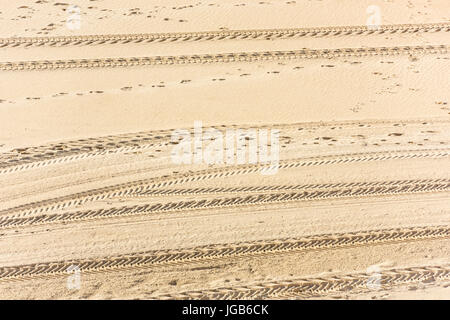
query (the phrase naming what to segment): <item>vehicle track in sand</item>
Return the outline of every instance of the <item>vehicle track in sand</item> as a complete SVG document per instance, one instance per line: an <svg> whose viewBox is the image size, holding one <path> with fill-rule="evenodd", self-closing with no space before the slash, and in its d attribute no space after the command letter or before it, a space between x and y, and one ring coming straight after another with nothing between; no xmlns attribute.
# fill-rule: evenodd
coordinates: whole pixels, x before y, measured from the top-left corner
<svg viewBox="0 0 450 320"><path fill-rule="evenodd" d="M177 293L157 295L151 298L158 299L218 299L222 300L237 299L271 299L302 298L326 296L331 293L357 291L355 290L369 291L369 283L374 275L370 273L357 273L355 274L339 275L324 277L268 281L232 287L227 287L197 291L189 291ZM381 270L380 281L381 289L389 289L394 286L420 282L435 282L450 279L450 265L442 266L426 266L402 268L385 270Z"/></svg>
<svg viewBox="0 0 450 320"><path fill-rule="evenodd" d="M360 183L356 186L329 188L300 189L295 192L287 192L252 194L245 196L225 197L209 199L179 201L117 207L58 213L52 213L28 216L19 215L5 216L0 217L0 228L12 228L45 224L74 222L99 219L140 215L148 215L161 213L184 212L195 210L229 208L237 208L274 204L290 203L301 201L314 201L327 199L350 198L358 198L372 196L403 195L434 192L444 192L450 190L450 179L437 179L435 180L417 180L393 181L382 183Z"/></svg>
<svg viewBox="0 0 450 320"><path fill-rule="evenodd" d="M386 34L422 33L441 32L450 32L450 23L427 23L425 24L411 24L381 25L376 28L365 26L338 26L328 27L306 28L272 29L228 30L196 32L160 33L134 34L118 34L71 36L33 37L0 38L0 48L27 47L58 46L67 46L117 44L164 42L220 41L221 40L263 40L286 39L306 37L321 37Z"/></svg>
<svg viewBox="0 0 450 320"><path fill-rule="evenodd" d="M151 190L156 190L186 183L221 178L257 173L267 168L267 167L261 164L248 164L228 167L208 169L185 173L180 173L167 177L157 177L129 182L85 191L65 196L33 202L10 208L0 210L0 217L5 215L26 216L55 210L59 210L92 202L144 193ZM397 151L379 152L355 154L347 154L328 156L302 158L290 160L283 160L279 162L277 169L279 170L322 165L355 163L364 162L409 159L418 159L423 158L432 159L447 158L450 154L450 149L438 149L436 150L415 150Z"/></svg>
<svg viewBox="0 0 450 320"><path fill-rule="evenodd" d="M418 46L371 47L328 49L307 49L284 51L237 52L229 53L219 53L192 55L139 57L106 58L90 59L54 60L19 61L11 62L0 62L0 71L35 71L46 70L79 69L109 68L124 67L150 66L167 65L200 64L266 61L295 60L298 59L326 59L346 57L389 56L419 54L445 54L449 52L450 46L435 44L436 45Z"/></svg>
<svg viewBox="0 0 450 320"><path fill-rule="evenodd" d="M26 278L38 276L52 276L60 274L65 274L67 269L72 265L78 266L82 272L95 272L127 268L141 268L165 265L177 265L189 263L195 263L225 259L235 259L240 257L259 256L316 250L321 250L345 248L369 245L376 245L388 243L399 243L432 239L445 239L450 237L450 226L428 226L426 227L419 227L388 229L381 229L346 233L313 235L299 238L291 238L208 245L183 249L155 250L94 259L89 259L49 262L7 267L0 267L0 280Z"/></svg>
<svg viewBox="0 0 450 320"><path fill-rule="evenodd" d="M197 195L235 194L266 192L289 191L307 189L313 189L324 190L332 188L357 187L378 186L414 183L417 180L412 180L406 181L400 180L386 183L382 181L372 182L351 182L339 183L296 185L280 185L258 186L221 187L209 187L187 188L170 189L148 190L128 195L124 197L145 197L164 196ZM449 181L446 179L430 179L429 182L444 182ZM428 180L421 180L423 184Z"/></svg>
<svg viewBox="0 0 450 320"><path fill-rule="evenodd" d="M56 164L98 156L102 156L110 154L132 152L152 148L156 148L166 146L171 143L171 134L176 129L168 129L164 130L156 130L122 134L57 142L44 145L16 148L0 154L0 174L11 173ZM203 127L204 130L213 129L221 131L232 129L236 130L240 129L244 130L253 129L272 129L283 130L283 135L292 130L297 133L301 130L306 129L322 129L327 127L334 128L362 127L364 128L381 125L392 125L393 129L399 126L415 125L419 126L427 126L431 124L449 124L450 120L444 119L413 119L409 120L366 120L354 121L320 122L285 124L275 124L271 126L229 125ZM185 128L189 132L193 134L193 128Z"/></svg>

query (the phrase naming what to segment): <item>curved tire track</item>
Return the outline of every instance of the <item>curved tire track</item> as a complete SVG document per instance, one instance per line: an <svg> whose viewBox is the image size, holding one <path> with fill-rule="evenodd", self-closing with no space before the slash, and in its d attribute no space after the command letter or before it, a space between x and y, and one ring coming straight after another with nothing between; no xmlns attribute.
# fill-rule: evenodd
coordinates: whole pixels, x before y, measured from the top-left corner
<svg viewBox="0 0 450 320"><path fill-rule="evenodd" d="M154 296L155 299L218 299L222 300L237 299L264 299L287 298L305 298L310 297L325 296L330 293L341 292L347 292L357 290L368 290L367 284L373 274L367 273L352 274L327 277L297 279L292 280L265 282L241 286L220 288L197 291L192 291ZM429 266L413 267L397 269L383 270L381 276L380 283L383 289L387 289L391 287L411 283L421 282L426 280L439 281L450 279L450 265L444 266Z"/></svg>
<svg viewBox="0 0 450 320"><path fill-rule="evenodd" d="M440 239L450 237L450 226L433 226L431 227L419 227L375 230L347 233L315 235L299 238L291 238L211 245L175 250L157 250L96 259L75 260L50 262L8 267L0 267L0 280L39 276L48 276L66 273L67 269L72 265L77 265L82 272L94 272L134 267L149 267L163 265L182 264L250 256L263 255L326 249L334 249L367 245L374 245L386 243L416 241L428 239Z"/></svg>
<svg viewBox="0 0 450 320"><path fill-rule="evenodd" d="M135 215L178 212L184 212L188 210L216 209L220 208L237 207L245 207L266 204L284 203L302 201L321 200L335 198L357 198L371 196L381 196L403 194L411 194L429 192L441 192L450 190L450 180L446 179L440 179L436 180L419 180L397 181L389 182L379 185L374 185L371 183L361 183L356 186L343 187L324 189L304 189L304 191L254 194L246 196L226 197L210 199L180 201L161 203L108 208L61 213L51 213L26 217L16 216L7 216L0 218L0 228L8 228L47 224L52 223L60 223L117 217L133 216Z"/></svg>
<svg viewBox="0 0 450 320"><path fill-rule="evenodd" d="M156 130L99 137L65 141L37 146L18 148L9 151L5 153L0 154L0 174L10 173L55 164L92 157L113 154L113 153L130 152L156 147L160 147L169 145L171 141L171 134L175 129L170 129L166 130ZM398 121L392 120L354 121L332 122L318 122L287 124L277 124L269 127L273 129L296 130L307 128L341 127L383 125L427 125L431 123L438 124L448 124L449 120L442 119L428 120L417 119L415 120L402 120ZM246 126L230 125L225 128L240 129L267 129L269 126ZM215 128L213 129L224 131L224 127L212 126L204 128L206 129ZM193 128L186 128L186 130L193 134Z"/></svg>
<svg viewBox="0 0 450 320"><path fill-rule="evenodd" d="M6 215L27 216L81 205L85 203L120 197L126 197L144 193L154 190L181 184L218 178L222 178L256 173L267 168L260 164L252 164L246 165L202 170L195 172L175 174L170 177L158 177L134 181L130 182L86 191L66 196L34 202L6 209L0 211L0 217ZM277 169L288 169L313 166L364 162L424 158L432 158L436 159L450 156L450 149L441 149L439 150L414 150L391 152L380 152L356 154L346 154L331 156L314 157L280 161Z"/></svg>
<svg viewBox="0 0 450 320"><path fill-rule="evenodd" d="M383 181L369 182L353 182L321 184L285 185L251 186L229 187L206 187L178 189L167 189L147 190L128 195L125 197L141 197L164 196L196 195L210 195L235 193L238 194L247 193L270 192L289 191L311 189L324 190L334 188L362 187L373 186L384 186L401 185L418 182L416 180L400 180L396 181L387 182ZM421 180L421 184L429 182L430 183L444 183L448 181L447 179L432 179L428 180Z"/></svg>

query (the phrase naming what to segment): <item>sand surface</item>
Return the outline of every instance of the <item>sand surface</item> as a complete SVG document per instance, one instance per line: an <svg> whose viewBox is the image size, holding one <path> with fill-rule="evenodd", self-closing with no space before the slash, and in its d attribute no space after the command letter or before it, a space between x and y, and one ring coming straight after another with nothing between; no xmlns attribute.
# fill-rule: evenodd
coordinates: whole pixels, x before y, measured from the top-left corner
<svg viewBox="0 0 450 320"><path fill-rule="evenodd" d="M42 0L4 3L0 11L0 299L450 299L450 5L447 0L382 1L350 0L344 7L340 1L223 1L135 0L123 2L76 0L77 7L58 1Z"/></svg>

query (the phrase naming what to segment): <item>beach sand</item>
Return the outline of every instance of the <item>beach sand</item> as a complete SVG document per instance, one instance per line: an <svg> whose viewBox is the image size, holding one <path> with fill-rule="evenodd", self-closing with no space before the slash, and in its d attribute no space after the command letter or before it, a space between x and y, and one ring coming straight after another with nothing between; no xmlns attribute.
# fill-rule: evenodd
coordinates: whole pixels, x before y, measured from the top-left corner
<svg viewBox="0 0 450 320"><path fill-rule="evenodd" d="M187 1L131 0L125 6L104 1L77 1L77 8L70 3L44 0L2 4L0 17L0 299L448 299L450 295L450 95L450 6L447 0L387 1L348 0L346 6L339 1Z"/></svg>

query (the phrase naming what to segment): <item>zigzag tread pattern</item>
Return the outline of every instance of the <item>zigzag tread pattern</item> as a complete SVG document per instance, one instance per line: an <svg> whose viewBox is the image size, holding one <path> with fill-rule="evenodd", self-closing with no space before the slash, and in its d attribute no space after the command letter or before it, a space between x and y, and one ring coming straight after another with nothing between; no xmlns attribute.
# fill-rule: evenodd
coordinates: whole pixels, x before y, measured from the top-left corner
<svg viewBox="0 0 450 320"><path fill-rule="evenodd" d="M9 62L0 62L0 71L33 71L46 70L79 69L109 68L147 66L170 65L226 63L237 62L276 61L287 60L310 59L328 59L344 57L392 56L400 55L423 54L444 54L448 53L449 46L445 45L428 45L424 46L411 46L377 47L345 48L333 49L307 49L284 51L239 52L203 54L195 55L169 56L104 58L94 59L50 60L25 61Z"/></svg>
<svg viewBox="0 0 450 320"><path fill-rule="evenodd" d="M265 204L278 204L290 202L320 200L335 198L357 198L371 196L379 196L433 192L441 192L450 190L450 180L446 179L439 179L435 180L421 180L393 181L380 185L366 184L362 183L357 186L326 189L314 189L301 191L272 193L252 194L245 196L228 197L211 199L179 201L164 203L127 206L61 213L52 213L27 217L13 216L9 217L7 216L0 218L0 228L6 228L62 222L91 220L94 219L129 216L144 214L168 213L173 212L182 212L190 210L215 209L233 207L247 207Z"/></svg>
<svg viewBox="0 0 450 320"><path fill-rule="evenodd" d="M312 297L325 296L330 293L341 292L346 292L358 290L367 290L373 274L367 273L360 273L358 274L353 274L325 277L266 282L241 286L220 288L198 291L189 291L172 294L164 294L152 297L156 299L217 299L224 300L247 299L305 298ZM439 281L448 280L450 277L450 265L443 266L430 266L414 267L386 270L382 271L380 282L381 288L385 289L404 284L421 282L426 280Z"/></svg>
<svg viewBox="0 0 450 320"><path fill-rule="evenodd" d="M157 250L96 259L61 261L6 267L0 267L0 280L9 279L15 279L38 276L49 276L66 273L70 266L76 265L84 272L94 272L134 267L147 267L163 265L173 265L214 260L258 255L277 254L310 250L331 249L396 242L415 241L429 239L448 238L450 234L450 226L431 226L429 227L420 227L372 230L346 233L316 235L298 238L291 238L211 245L183 249L163 250Z"/></svg>
<svg viewBox="0 0 450 320"><path fill-rule="evenodd" d="M165 188L180 184L205 180L210 179L228 177L256 173L268 168L260 164L254 165L246 165L202 170L188 174L178 174L164 178L158 177L95 189L71 195L30 203L16 207L5 209L0 211L0 216L9 215L14 214L18 216L25 216L68 208L68 207L81 205L85 203L119 197L133 196L162 188ZM449 149L432 150L410 150L391 152L385 152L345 154L334 156L327 156L288 160L283 160L278 164L277 169L288 169L311 166L374 161L396 160L403 159L426 158L439 158L448 157L450 153Z"/></svg>
<svg viewBox="0 0 450 320"><path fill-rule="evenodd" d="M410 24L382 25L376 28L365 26L341 26L309 28L270 29L236 30L229 30L197 32L163 33L131 34L118 34L74 36L38 37L27 37L5 38L0 39L0 48L29 47L56 46L67 46L115 44L145 43L160 42L173 42L180 41L184 42L197 41L245 40L255 40L262 39L266 40L295 38L304 37L322 37L381 34L445 32L450 31L450 23L429 23L427 24Z"/></svg>
<svg viewBox="0 0 450 320"><path fill-rule="evenodd" d="M131 152L149 148L166 146L170 143L172 130L154 130L84 139L65 141L44 145L14 149L0 155L0 174L15 172L44 166L59 163L92 157L124 152ZM417 119L415 120L403 120L399 121L387 120L360 121L354 122L350 121L326 123L322 122L301 123L291 124L276 124L270 127L273 129L294 130L307 128L340 127L384 125L388 124L396 125L400 124L407 125L420 125L429 124L429 121ZM267 126L230 125L226 128L233 129L267 129ZM442 124L446 124L450 121L443 119L435 119L431 123ZM223 127L211 126L204 129L223 130ZM193 134L193 128L186 128L187 131Z"/></svg>

